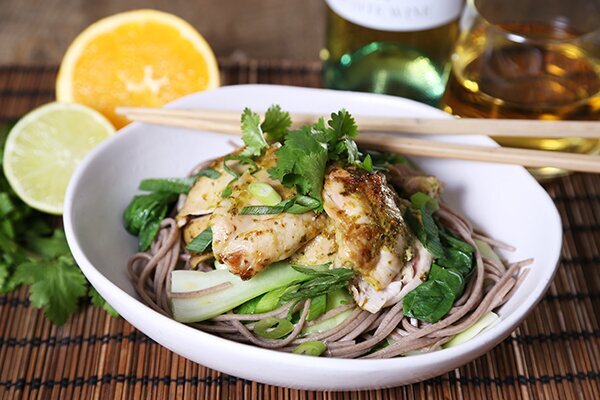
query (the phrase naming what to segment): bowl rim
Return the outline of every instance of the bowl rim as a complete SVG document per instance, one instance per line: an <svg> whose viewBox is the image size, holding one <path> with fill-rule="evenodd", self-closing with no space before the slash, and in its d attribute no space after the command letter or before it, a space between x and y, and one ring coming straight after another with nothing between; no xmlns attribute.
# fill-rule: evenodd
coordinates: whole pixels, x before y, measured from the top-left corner
<svg viewBox="0 0 600 400"><path fill-rule="evenodd" d="M77 168L69 183L65 197L63 221L67 242L79 267L90 282L103 296L113 299L118 312L120 302L128 302L136 312L143 313L167 330L176 329L187 335L197 335L202 341L222 348L226 347L231 354L241 352L265 359L271 359L293 364L313 365L313 358L263 348L223 338L192 327L168 317L154 310L135 297L124 291L96 269L83 251L74 229L73 212L77 191L88 168L98 155L106 151L125 136L139 129L144 124L133 122L101 143L87 155ZM449 348L441 349L431 352L387 359L351 359L318 357L319 368L340 372L344 370L380 370L404 365L421 366L441 361L449 361L457 359L465 354L484 353L486 345L495 346L507 337L535 306L541 299L553 279L559 263L562 246L562 222L556 206L548 194L534 178L529 176L533 184L543 192L544 201L550 202L553 213L546 218L553 220L551 226L555 226L557 242L555 246L549 246L556 261L555 265L538 267L552 270L535 287L523 302L516 306L513 312L505 316L494 326L466 342ZM249 84L245 85L233 85L202 92L207 93L241 87L261 89L265 87L310 91L334 91L326 89L303 88L278 85ZM446 116L451 117L437 109L406 99L389 96L351 92L357 95L399 101L409 101L415 105L439 112ZM169 103L166 107L173 107L198 94L192 94ZM136 324L128 320L133 325L145 334Z"/></svg>

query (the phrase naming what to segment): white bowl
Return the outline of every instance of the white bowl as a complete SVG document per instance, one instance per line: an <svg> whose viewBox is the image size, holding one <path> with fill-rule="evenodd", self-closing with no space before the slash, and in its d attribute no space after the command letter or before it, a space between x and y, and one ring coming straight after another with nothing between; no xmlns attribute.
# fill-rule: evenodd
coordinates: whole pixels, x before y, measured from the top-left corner
<svg viewBox="0 0 600 400"><path fill-rule="evenodd" d="M214 134L134 123L102 143L80 164L69 185L65 202L64 226L69 245L81 269L92 284L124 318L158 343L191 360L232 375L269 384L306 389L333 390L371 389L412 383L444 373L475 359L503 340L528 314L544 293L555 272L560 252L562 237L561 222L554 204L540 185L521 167L475 162L428 159L414 159L424 170L441 178L446 184L445 200L452 206L464 213L480 228L493 237L517 246L518 250L505 256L510 260L534 257L536 262L513 298L500 309L501 322L464 344L426 354L383 360L355 360L316 358L277 352L234 342L205 333L163 316L143 304L136 295L126 273L126 260L136 249L137 240L124 230L121 217L123 210L136 192L138 184L143 178L185 176L198 162L232 151L231 140L239 142L238 138ZM359 114L449 118L446 114L425 105L395 97L358 93L267 85L239 85L191 95L172 103L170 107L192 108L197 107L241 110L245 106L262 111L272 104L279 104L286 110L300 112L329 112L344 108ZM495 145L491 139L479 136L438 138L454 142Z"/></svg>

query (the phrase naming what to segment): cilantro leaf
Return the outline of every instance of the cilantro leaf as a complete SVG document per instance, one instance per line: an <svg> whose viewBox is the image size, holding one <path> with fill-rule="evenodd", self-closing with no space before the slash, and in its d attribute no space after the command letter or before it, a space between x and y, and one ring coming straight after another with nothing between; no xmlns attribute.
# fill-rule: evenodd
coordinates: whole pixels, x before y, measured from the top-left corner
<svg viewBox="0 0 600 400"><path fill-rule="evenodd" d="M11 273L8 263L0 262L0 293L4 293L5 284L6 284Z"/></svg>
<svg viewBox="0 0 600 400"><path fill-rule="evenodd" d="M91 304L97 307L104 309L110 316L114 317L118 317L119 315L117 311L100 295L94 287L90 285L89 292L88 290L88 295L90 299Z"/></svg>
<svg viewBox="0 0 600 400"><path fill-rule="evenodd" d="M346 136L350 138L355 138L358 134L358 128L354 119L347 110L343 109L336 113L332 113L328 124L332 131L331 137L336 141L341 139Z"/></svg>
<svg viewBox="0 0 600 400"><path fill-rule="evenodd" d="M64 324L77 307L80 298L87 294L87 281L70 256L62 256L54 260L43 260L21 264L16 269L15 276L19 278L21 283L30 284L30 300L33 307L38 308L43 308L46 318L59 325Z"/></svg>
<svg viewBox="0 0 600 400"><path fill-rule="evenodd" d="M265 133L268 140L272 142L282 141L289 129L292 123L289 113L282 111L280 105L273 105L266 111L264 120L261 125L261 130Z"/></svg>
<svg viewBox="0 0 600 400"><path fill-rule="evenodd" d="M323 183L326 164L328 160L328 154L326 146L313 137L307 130L299 130L288 133L284 144L276 153L278 160L277 165L269 170L271 177L280 181L286 186L291 187L296 187L299 193L305 195L321 200L321 194Z"/></svg>
<svg viewBox="0 0 600 400"><path fill-rule="evenodd" d="M26 245L28 249L45 258L54 258L66 254L70 254L64 231L60 229L55 229L51 236L42 236L32 232L25 232L26 241L27 241Z"/></svg>
<svg viewBox="0 0 600 400"><path fill-rule="evenodd" d="M246 147L241 154L243 156L257 156L261 155L263 149L267 147L267 143L265 139L261 128L260 117L257 113L252 112L249 108L245 108L241 118L242 139L246 145Z"/></svg>

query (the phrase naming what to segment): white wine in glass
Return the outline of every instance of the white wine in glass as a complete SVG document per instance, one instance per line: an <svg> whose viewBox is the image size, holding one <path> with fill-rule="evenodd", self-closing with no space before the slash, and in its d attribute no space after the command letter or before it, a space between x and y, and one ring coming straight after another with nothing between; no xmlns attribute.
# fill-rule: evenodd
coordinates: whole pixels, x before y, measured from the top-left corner
<svg viewBox="0 0 600 400"><path fill-rule="evenodd" d="M499 118L565 120L600 120L600 2L584 0L508 0L501 2L490 0L469 0L461 21L461 33L452 60L452 70L443 99L444 109L458 116L476 118ZM554 139L516 138L494 137L496 141L505 146L584 153L596 153L600 148L599 140L574 138ZM559 175L565 171L547 167L531 170L541 180Z"/></svg>

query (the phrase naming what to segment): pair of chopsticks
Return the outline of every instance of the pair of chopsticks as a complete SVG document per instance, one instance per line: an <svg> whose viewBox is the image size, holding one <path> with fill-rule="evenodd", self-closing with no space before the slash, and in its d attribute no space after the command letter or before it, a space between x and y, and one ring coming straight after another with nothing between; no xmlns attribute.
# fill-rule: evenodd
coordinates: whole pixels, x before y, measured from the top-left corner
<svg viewBox="0 0 600 400"><path fill-rule="evenodd" d="M431 119L363 116L355 115L355 119L362 134L356 139L359 144L379 151L391 151L408 155L490 162L521 165L527 167L554 167L574 171L600 173L600 156L550 151L459 144L389 135L393 133L416 135L489 135L510 137L559 138L577 138L600 139L600 123L589 121L560 121L481 119ZM240 134L240 112L234 111L199 109L178 109L121 107L116 112L133 121L230 134ZM291 113L293 127L311 124L323 115L317 114Z"/></svg>

